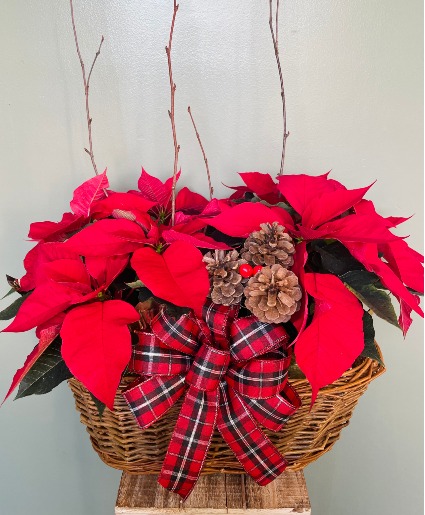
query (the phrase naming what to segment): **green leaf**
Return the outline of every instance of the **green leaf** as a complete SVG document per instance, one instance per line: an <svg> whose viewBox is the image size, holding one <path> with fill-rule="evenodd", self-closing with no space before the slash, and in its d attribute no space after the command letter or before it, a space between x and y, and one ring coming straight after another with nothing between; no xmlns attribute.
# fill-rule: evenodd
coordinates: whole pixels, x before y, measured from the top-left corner
<svg viewBox="0 0 425 515"><path fill-rule="evenodd" d="M72 377L72 375L65 363L60 353L61 341L58 337L41 355L21 381L15 400L24 397L35 394L38 395L47 393L64 381Z"/></svg>
<svg viewBox="0 0 425 515"><path fill-rule="evenodd" d="M10 305L2 311L0 313L0 320L9 320L16 316L17 313L19 309L28 296L32 293L30 292L23 295L17 299Z"/></svg>
<svg viewBox="0 0 425 515"><path fill-rule="evenodd" d="M363 318L363 329L364 333L365 347L369 347L374 343L375 339L375 332L373 322L373 318L371 314L365 310L364 309Z"/></svg>
<svg viewBox="0 0 425 515"><path fill-rule="evenodd" d="M364 270L363 265L353 257L346 247L339 242L335 241L329 244L324 240L317 240L313 242L313 249L320 254L322 265L326 271L339 276L353 270Z"/></svg>
<svg viewBox="0 0 425 515"><path fill-rule="evenodd" d="M7 297L16 292L16 289L12 287L1 299L2 300Z"/></svg>
<svg viewBox="0 0 425 515"><path fill-rule="evenodd" d="M373 317L366 311L364 311L363 318L363 325L365 346L363 351L360 357L366 357L374 360L378 362L381 366L385 366L381 358L379 353L378 348L375 342L375 332L373 324Z"/></svg>
<svg viewBox="0 0 425 515"><path fill-rule="evenodd" d="M375 281L375 274L365 271L356 270L348 272L342 275L341 279L345 284L349 290L353 292L359 299L362 302L371 309L376 315L390 323L396 327L400 328L398 323L397 316L391 301L390 295L378 287Z"/></svg>
<svg viewBox="0 0 425 515"><path fill-rule="evenodd" d="M261 199L255 195L254 196L251 200L251 202L256 203L260 203L268 207L279 207L287 211L291 216L295 216L296 215L296 211L288 204L284 202L279 202L275 204L272 204L266 201Z"/></svg>
<svg viewBox="0 0 425 515"><path fill-rule="evenodd" d="M138 301L140 302L144 302L148 300L153 297L153 295L151 291L148 288L144 287L140 289L138 293Z"/></svg>
<svg viewBox="0 0 425 515"><path fill-rule="evenodd" d="M102 419L103 415L106 405L98 399L90 392L89 392L92 399L98 411L99 418Z"/></svg>
<svg viewBox="0 0 425 515"><path fill-rule="evenodd" d="M420 297L423 297L424 295L424 293L420 292L417 291L412 288L408 287L407 286L408 291L412 292L411 293Z"/></svg>

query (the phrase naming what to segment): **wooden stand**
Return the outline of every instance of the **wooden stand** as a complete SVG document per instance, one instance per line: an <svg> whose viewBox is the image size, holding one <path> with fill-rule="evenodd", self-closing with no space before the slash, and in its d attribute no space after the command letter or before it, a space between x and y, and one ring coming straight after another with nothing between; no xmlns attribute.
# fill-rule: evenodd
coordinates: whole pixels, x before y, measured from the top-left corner
<svg viewBox="0 0 425 515"><path fill-rule="evenodd" d="M307 515L311 515L311 509L303 472L294 472L288 471L265 487L258 486L255 482L245 475L230 475L222 474L201 476L195 488L187 500L183 503L180 497L167 491L158 484L156 476L122 474L115 510L115 514L152 515L173 514L177 513L198 515L239 514L258 513L264 515L293 515L300 513Z"/></svg>

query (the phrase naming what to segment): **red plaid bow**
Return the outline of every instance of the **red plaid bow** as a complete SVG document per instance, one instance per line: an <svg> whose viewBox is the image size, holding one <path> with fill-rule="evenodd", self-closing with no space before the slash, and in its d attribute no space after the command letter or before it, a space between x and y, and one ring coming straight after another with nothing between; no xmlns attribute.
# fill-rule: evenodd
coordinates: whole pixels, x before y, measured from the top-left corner
<svg viewBox="0 0 425 515"><path fill-rule="evenodd" d="M147 378L125 391L124 396L140 427L147 428L167 412L184 393L185 397L158 480L161 485L185 498L190 494L200 474L215 428L217 428L247 473L260 485L265 485L282 473L286 466L286 461L256 423L277 432L300 405L299 397L287 382L287 371L291 359L286 355L287 334L282 326L263 323L253 316L237 318L238 308L207 303L204 307L202 320L190 314L175 320L161 313L152 321L152 333L140 333L139 344L135 347L130 365L131 370Z"/></svg>

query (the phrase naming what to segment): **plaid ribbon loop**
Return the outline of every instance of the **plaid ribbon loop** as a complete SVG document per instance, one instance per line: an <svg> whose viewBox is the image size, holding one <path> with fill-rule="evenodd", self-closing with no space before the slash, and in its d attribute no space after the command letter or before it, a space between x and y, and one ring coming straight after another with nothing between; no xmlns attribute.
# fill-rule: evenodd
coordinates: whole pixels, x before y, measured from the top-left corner
<svg viewBox="0 0 425 515"><path fill-rule="evenodd" d="M217 428L247 473L263 486L271 481L285 469L287 462L257 425L259 424L274 431L279 430L300 405L299 397L287 382L287 372L290 362L287 352L288 335L282 326L262 323L252 316L237 319L238 308L216 305L209 301L204 306L202 320L189 313L176 320L162 312L151 322L152 333L141 333L128 368L143 377L128 388L123 394L140 427L147 428L165 414L180 397L184 399L159 478L160 484L186 498L194 487L202 469L214 430Z"/></svg>
<svg viewBox="0 0 425 515"><path fill-rule="evenodd" d="M191 357L175 350L162 343L154 334L144 333L139 333L139 344L133 348L132 357L129 366L130 371L143 376L172 376L178 374L184 374L188 372L192 362Z"/></svg>
<svg viewBox="0 0 425 515"><path fill-rule="evenodd" d="M254 359L245 364L241 367L230 367L226 376L226 383L240 394L249 398L264 399L272 397L279 394L287 382L287 372L291 359L282 353L276 353L276 359Z"/></svg>

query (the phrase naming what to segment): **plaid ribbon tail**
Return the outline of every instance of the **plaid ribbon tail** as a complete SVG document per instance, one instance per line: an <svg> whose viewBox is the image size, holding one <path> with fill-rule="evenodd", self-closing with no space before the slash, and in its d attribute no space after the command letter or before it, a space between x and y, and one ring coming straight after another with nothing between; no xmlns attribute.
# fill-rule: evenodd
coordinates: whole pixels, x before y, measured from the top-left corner
<svg viewBox="0 0 425 515"><path fill-rule="evenodd" d="M219 394L217 389L213 391L202 391L191 385L188 390L179 415L167 452L158 481L165 488L180 495L184 500L189 496L201 472L216 424Z"/></svg>
<svg viewBox="0 0 425 515"><path fill-rule="evenodd" d="M275 479L285 470L287 462L266 436L259 428L241 399L223 380L220 385L220 398L217 422L217 427L226 442L232 450L246 472L259 484L263 486Z"/></svg>
<svg viewBox="0 0 425 515"><path fill-rule="evenodd" d="M122 393L131 411L140 427L146 429L155 422L168 411L183 394L186 388L184 375L178 375L169 377L154 376L142 382L133 383L127 390Z"/></svg>
<svg viewBox="0 0 425 515"><path fill-rule="evenodd" d="M254 399L243 396L243 401L247 406L257 422L266 428L275 432L280 431L290 417L298 410L301 405L301 401L295 390L287 383L280 394L270 398L264 399Z"/></svg>

